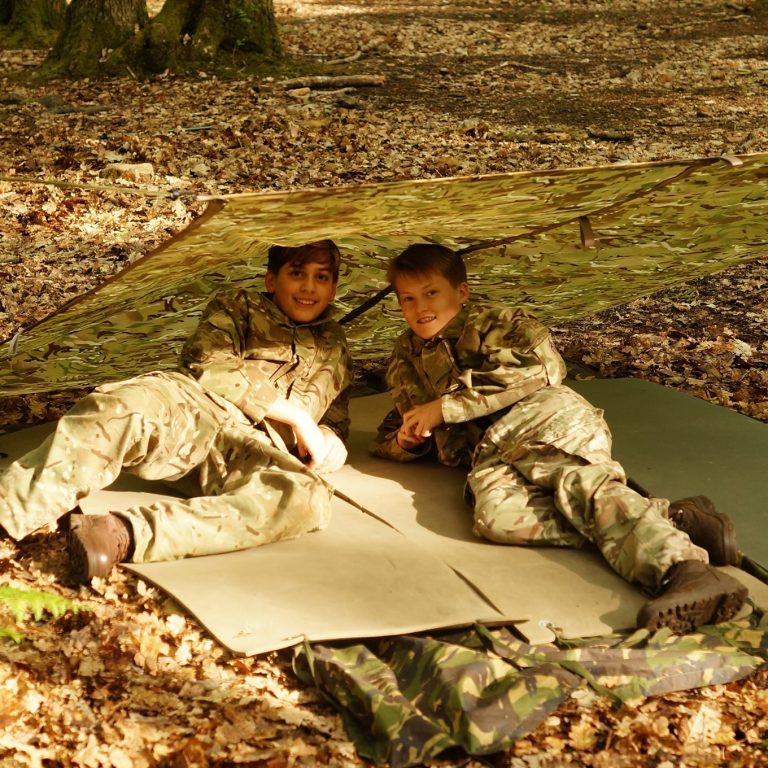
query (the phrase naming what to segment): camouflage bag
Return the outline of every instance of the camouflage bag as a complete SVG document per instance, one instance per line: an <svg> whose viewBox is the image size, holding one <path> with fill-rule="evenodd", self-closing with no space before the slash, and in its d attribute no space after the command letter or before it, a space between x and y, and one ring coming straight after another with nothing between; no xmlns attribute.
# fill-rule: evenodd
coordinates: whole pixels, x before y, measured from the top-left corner
<svg viewBox="0 0 768 768"><path fill-rule="evenodd" d="M493 629L477 625L473 630L436 637L402 636L343 647L304 644L295 651L294 668L301 679L316 686L341 711L348 734L362 757L398 768L419 765L456 746L475 756L509 749L514 741L535 730L584 679L594 690L623 702L668 692L735 681L747 676L768 662L768 621L751 618L703 628L694 634L678 637L663 629L650 637L647 630L639 630L632 635L569 643L531 645L517 639L507 628Z"/></svg>

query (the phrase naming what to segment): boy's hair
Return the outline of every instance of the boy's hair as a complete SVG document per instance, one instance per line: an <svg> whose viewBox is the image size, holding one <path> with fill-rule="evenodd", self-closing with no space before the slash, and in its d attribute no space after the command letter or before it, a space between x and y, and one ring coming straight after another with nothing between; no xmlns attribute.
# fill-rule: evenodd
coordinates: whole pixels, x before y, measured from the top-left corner
<svg viewBox="0 0 768 768"><path fill-rule="evenodd" d="M421 276L436 273L444 277L455 287L467 281L467 272L462 256L458 253L442 245L427 243L417 243L409 246L398 255L390 260L387 271L387 278L392 286L399 276Z"/></svg>
<svg viewBox="0 0 768 768"><path fill-rule="evenodd" d="M297 246L272 245L268 251L267 271L277 275L282 267L288 264L302 265L308 261L327 262L331 268L334 282L338 282L341 254L335 243L330 238Z"/></svg>

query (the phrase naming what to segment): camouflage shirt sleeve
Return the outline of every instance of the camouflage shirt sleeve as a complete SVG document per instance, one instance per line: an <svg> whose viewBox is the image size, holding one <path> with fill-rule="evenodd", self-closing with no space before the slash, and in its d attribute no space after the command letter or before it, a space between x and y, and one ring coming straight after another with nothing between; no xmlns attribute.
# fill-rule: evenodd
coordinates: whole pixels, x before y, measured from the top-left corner
<svg viewBox="0 0 768 768"><path fill-rule="evenodd" d="M369 450L372 455L401 462L412 461L423 457L429 453L433 442L433 437L412 450L403 449L397 442L397 434L402 424L402 415L416 404L423 403L431 399L425 391L411 356L407 349L407 335L403 335L396 343L388 368L386 377L389 390L395 404L378 427L377 435Z"/></svg>
<svg viewBox="0 0 768 768"><path fill-rule="evenodd" d="M548 329L525 310L500 307L479 307L470 314L454 350L459 371L456 389L443 395L441 401L444 421L448 424L464 422L494 413L515 403L545 386L560 384L565 376L565 364L553 345Z"/></svg>
<svg viewBox="0 0 768 768"><path fill-rule="evenodd" d="M350 423L349 412L349 400L351 389L351 359L345 343L343 352L340 357L337 374L341 380L339 387L341 391L328 408L320 420L318 425L329 427L345 444L349 436Z"/></svg>
<svg viewBox="0 0 768 768"><path fill-rule="evenodd" d="M267 377L258 375L258 368L250 364L246 357L246 349L252 325L251 307L246 290L237 291L217 294L208 304L196 329L183 346L181 357L181 367L198 380L204 388L224 398L239 408L255 423L263 419L269 407L280 395Z"/></svg>

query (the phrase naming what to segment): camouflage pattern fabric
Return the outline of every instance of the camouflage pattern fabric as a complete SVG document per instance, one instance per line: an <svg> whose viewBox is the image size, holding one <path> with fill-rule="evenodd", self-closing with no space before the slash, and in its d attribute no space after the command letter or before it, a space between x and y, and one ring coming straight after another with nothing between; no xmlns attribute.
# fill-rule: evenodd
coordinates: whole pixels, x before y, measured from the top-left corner
<svg viewBox="0 0 768 768"><path fill-rule="evenodd" d="M641 700L648 696L739 680L768 662L768 627L753 618L702 628L696 634L675 637L665 629L649 637L648 630L640 630L630 637L585 642L576 647L562 647L555 644L530 645L516 639L507 628L491 629L481 626L467 632L436 637L407 636L345 647L306 644L295 652L294 667L304 681L317 686L341 711L348 732L361 756L397 768L423 764L450 747L460 747L471 755L484 755L510 748L515 741L535 729L576 687L586 684L618 701Z"/></svg>
<svg viewBox="0 0 768 768"><path fill-rule="evenodd" d="M398 447L396 437L404 413L414 406L440 398L445 423L434 430L431 439L438 461L452 466L469 464L468 489L474 508L475 533L496 542L520 545L581 546L585 540L595 543L613 569L627 580L656 590L669 567L684 560L707 560L707 554L667 520L668 500L647 499L628 487L624 470L611 456L611 435L601 412L562 383L566 368L545 327L524 310L470 303L435 337L425 342L408 329L397 341L386 377L396 408L383 422L371 451L375 455L400 461L422 457L430 445L411 453Z"/></svg>
<svg viewBox="0 0 768 768"><path fill-rule="evenodd" d="M210 301L194 333L187 340L181 352L181 366L195 377L210 395L222 397L225 404L233 404L254 423L263 421L267 408L280 396L303 407L317 423L329 427L343 440L347 439L349 431L348 403L351 380L349 355L343 330L331 317L332 309L327 310L312 323L295 324L265 295L250 293L242 289L217 295ZM264 425L279 448L290 449L295 447L293 431L282 425L268 421Z"/></svg>
<svg viewBox="0 0 768 768"><path fill-rule="evenodd" d="M8 394L87 386L127 378L147 370L174 369L179 350L213 292L232 287L255 289L262 284L266 250L273 241L294 246L313 238L333 238L345 254L337 303L345 314L385 286L386 260L412 242L431 240L453 247L473 249L467 260L474 296L526 305L547 323L584 316L686 280L709 274L765 254L768 237L768 155L756 154L734 159L705 158L682 161L526 172L462 178L370 184L336 188L234 195L210 202L209 209L186 230L88 294L78 298L0 351L0 393ZM397 334L399 312L393 297L356 319L347 329L352 350L360 358L387 354ZM587 216L594 232L594 248L581 245L579 220Z"/></svg>
<svg viewBox="0 0 768 768"><path fill-rule="evenodd" d="M101 387L77 403L43 444L7 468L0 477L0 524L16 539L55 521L90 491L108 486L123 469L148 480L175 480L196 471L201 496L154 503L120 512L132 528L135 544L134 563L232 551L293 537L328 524L332 489L288 450L294 445L280 425L263 418L269 404L279 395L306 407L314 418L345 437L348 427L346 408L349 379L347 355L340 327L328 318L306 325L295 325L268 299L239 292L218 295L210 304L199 327L183 350L184 372L155 372Z"/></svg>
<svg viewBox="0 0 768 768"><path fill-rule="evenodd" d="M394 767L416 765L450 747L460 746L471 754L486 754L508 747L518 738L535 729L563 700L578 683L576 676L557 665L540 664L536 669L521 669L500 658L455 642L443 642L427 638L405 636L388 640L345 648L307 646L297 660L296 671L305 681L314 683L340 707L350 734L362 756Z"/></svg>

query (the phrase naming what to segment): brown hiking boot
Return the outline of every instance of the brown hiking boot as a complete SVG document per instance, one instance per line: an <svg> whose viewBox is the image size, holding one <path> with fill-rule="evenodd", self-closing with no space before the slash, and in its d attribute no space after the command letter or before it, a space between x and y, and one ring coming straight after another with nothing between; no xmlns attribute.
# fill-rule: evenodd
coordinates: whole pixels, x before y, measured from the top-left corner
<svg viewBox="0 0 768 768"><path fill-rule="evenodd" d="M110 513L106 515L72 515L68 540L71 574L77 583L88 583L94 576L103 577L108 575L115 564L126 559L131 547L131 536L128 526L119 516Z"/></svg>
<svg viewBox="0 0 768 768"><path fill-rule="evenodd" d="M672 566L668 571L659 596L645 604L638 613L637 626L654 631L666 626L676 634L687 634L704 624L716 624L733 618L742 606L749 592L739 581L707 564L697 561L683 561Z"/></svg>
<svg viewBox="0 0 768 768"><path fill-rule="evenodd" d="M741 561L741 553L737 550L734 524L729 516L716 510L712 501L707 496L694 496L670 503L668 517L675 527L688 535L694 544L706 550L710 557L710 562L715 565L739 565Z"/></svg>

